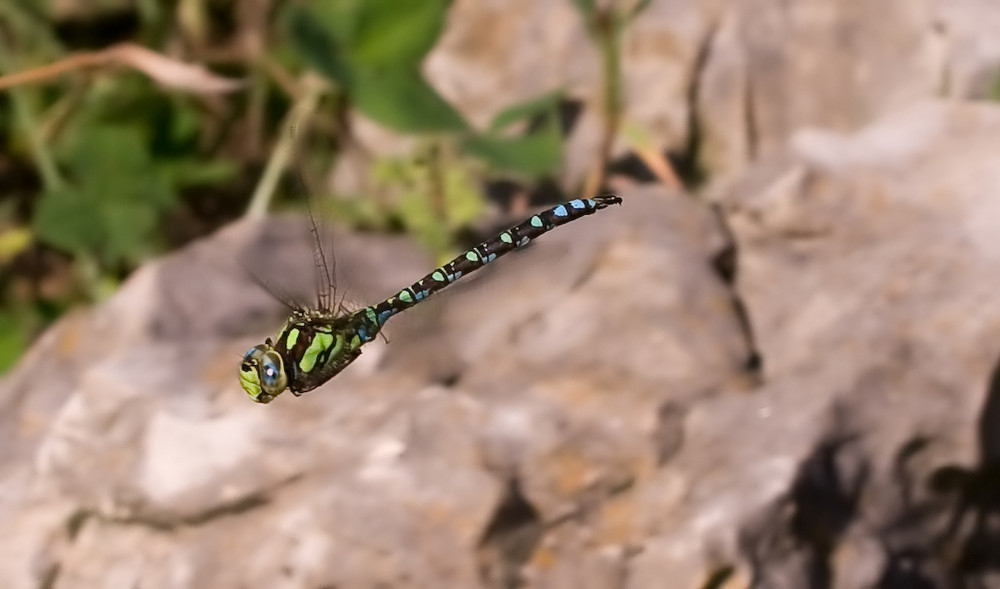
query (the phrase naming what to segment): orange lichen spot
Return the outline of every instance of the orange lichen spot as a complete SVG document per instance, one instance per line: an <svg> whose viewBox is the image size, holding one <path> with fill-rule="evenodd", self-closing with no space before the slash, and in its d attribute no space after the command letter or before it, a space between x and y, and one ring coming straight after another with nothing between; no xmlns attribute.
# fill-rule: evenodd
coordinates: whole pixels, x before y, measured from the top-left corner
<svg viewBox="0 0 1000 589"><path fill-rule="evenodd" d="M60 326L59 335L56 344L56 352L59 357L64 359L75 358L78 354L81 340L85 331L89 327L82 314L73 314L65 319Z"/></svg>
<svg viewBox="0 0 1000 589"><path fill-rule="evenodd" d="M530 561L530 566L539 570L544 570L549 569L556 564L558 557L557 553L549 546L541 546L535 550Z"/></svg>
<svg viewBox="0 0 1000 589"><path fill-rule="evenodd" d="M579 453L578 449L566 446L556 450L547 457L548 466L554 474L553 484L555 492L562 497L570 497L583 491L592 481L592 468L587 458Z"/></svg>
<svg viewBox="0 0 1000 589"><path fill-rule="evenodd" d="M630 493L624 493L607 499L601 504L596 523L596 536L601 544L623 544L635 539L638 517L634 495Z"/></svg>

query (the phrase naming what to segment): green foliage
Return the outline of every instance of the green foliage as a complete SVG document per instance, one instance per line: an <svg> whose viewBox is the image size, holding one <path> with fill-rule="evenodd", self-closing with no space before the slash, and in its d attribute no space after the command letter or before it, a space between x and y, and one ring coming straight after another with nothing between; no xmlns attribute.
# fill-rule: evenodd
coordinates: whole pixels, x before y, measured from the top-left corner
<svg viewBox="0 0 1000 589"><path fill-rule="evenodd" d="M0 374L11 367L20 355L27 342L27 334L17 313L12 310L0 309Z"/></svg>
<svg viewBox="0 0 1000 589"><path fill-rule="evenodd" d="M536 178L553 172L562 160L562 137L558 124L558 107L562 96L561 92L553 92L532 100L510 106L495 116L487 132L466 137L463 147L465 151L485 162L491 169L521 177ZM510 137L503 135L503 131L518 123L529 123L537 120L536 128L521 136Z"/></svg>
<svg viewBox="0 0 1000 589"><path fill-rule="evenodd" d="M16 169L31 179L0 194L0 371L42 325L77 300L99 298L144 259L160 252L204 197L242 206L219 196L235 192L247 199L256 190L242 178L258 178L266 161L277 162L271 184L261 180L257 192L274 193L286 162L295 167L301 155L278 157L294 111L303 104L325 139L318 148L325 162L334 162L340 145L350 140L348 108L395 132L421 138L411 155L377 160L366 172L374 193L334 200L333 209L353 224L382 229L404 228L440 257L453 254L455 237L475 221L485 209L481 185L488 176L533 181L556 172L564 154L559 109L564 96L558 91L501 110L486 129L473 129L460 113L428 83L420 68L444 31L451 0L338 0L279 3L280 18L248 18L238 3L223 3L210 11L203 2L185 3L184 11L146 0L135 5L137 29L128 37L175 67L190 64L245 82L245 91L217 94L153 83L158 78L142 67L97 59L0 90L0 170ZM70 61L117 41L95 24L82 45L62 38L43 5L0 3L0 75L47 70L53 63ZM11 268L37 251L55 257L62 289L42 295L12 277ZM263 21L272 29L251 32L268 43L261 51L240 53L249 28ZM102 2L88 8L80 22L101 23ZM195 219L205 230L234 216L219 215L211 220ZM574 0L581 7L593 11L592 2ZM305 80L318 82L314 97ZM305 75L306 67L323 76Z"/></svg>
<svg viewBox="0 0 1000 589"><path fill-rule="evenodd" d="M434 46L443 28L448 9L451 2L447 0L422 0L418 2L400 2L396 0L365 0L359 3L352 47L352 60L360 66L371 68L397 68L403 66L416 68Z"/></svg>
<svg viewBox="0 0 1000 589"><path fill-rule="evenodd" d="M396 0L352 0L341 2L315 2L310 8L292 7L289 19L291 38L308 63L340 87L354 106L373 120L394 130L407 133L429 133L461 131L467 126L459 113L424 80L419 66L440 35L450 2L442 0L423 0L419 2L400 2Z"/></svg>
<svg viewBox="0 0 1000 589"><path fill-rule="evenodd" d="M484 207L478 185L466 167L447 162L449 156L441 154L436 145L425 146L424 153L411 158L392 158L379 161L373 170L373 178L384 192L394 193L393 215L404 228L415 236L440 259L449 258L453 253L453 233L465 227L480 216Z"/></svg>
<svg viewBox="0 0 1000 589"><path fill-rule="evenodd" d="M557 122L558 92L504 110L485 133L477 133L468 128L461 115L428 84L420 71L421 63L436 41L442 29L450 2L443 0L428 0L421 2L400 2L392 0L354 0L342 2L317 2L310 8L294 8L289 17L291 37L308 62L342 89L357 108L373 120L394 130L409 133L452 133L467 153L481 160L491 170L534 178L553 172L562 160L562 141ZM547 118L534 132L521 137L504 136L500 132L515 122L541 116Z"/></svg>
<svg viewBox="0 0 1000 589"><path fill-rule="evenodd" d="M516 123L540 116L552 117L553 123L558 113L559 104L563 98L562 90L546 94L536 98L509 106L496 115L491 122L489 130L493 132L501 132Z"/></svg>
<svg viewBox="0 0 1000 589"><path fill-rule="evenodd" d="M68 151L63 163L70 172L71 184L46 191L39 202L34 219L34 228L37 236L46 243L79 256L92 255L108 266L124 262L136 263L141 260L149 243L149 236L155 234L158 217L175 203L177 195L166 174L154 164L141 135L135 128L117 125L91 127Z"/></svg>
<svg viewBox="0 0 1000 589"><path fill-rule="evenodd" d="M336 2L321 1L309 3L307 7L292 6L289 14L292 33L307 33L307 39L292 39L313 63L334 59L347 64L354 70L407 67L416 68L433 47L442 31L451 0L423 0L419 2L392 0L341 0ZM343 81L342 77L336 76L337 81ZM325 48L326 52L315 52Z"/></svg>
<svg viewBox="0 0 1000 589"><path fill-rule="evenodd" d="M338 81L342 83L348 82L351 71L347 63L343 60L342 49L333 41L336 36L331 34L319 24L317 17L303 9L294 9L290 12L288 28L292 44L305 59L307 63L328 79ZM341 23L345 21L333 17L328 10L323 21L330 23ZM328 6L342 6L347 3L330 2Z"/></svg>
<svg viewBox="0 0 1000 589"><path fill-rule="evenodd" d="M562 139L557 112L563 94L556 92L504 109L485 132L472 130L458 112L427 83L419 67L439 37L451 2L444 0L402 2L391 0L347 0L339 2L312 2L308 8L292 8L288 20L290 36L305 60L335 85L353 106L374 121L398 132L430 136L420 152L408 158L392 158L377 162L371 173L378 192L389 196L383 200L356 199L343 203L338 209L356 223L380 228L397 222L439 256L450 254L454 234L474 220L483 209L474 160L489 173L532 180L554 172L562 160ZM515 132L516 125L528 130Z"/></svg>
<svg viewBox="0 0 1000 589"><path fill-rule="evenodd" d="M442 151L440 143L426 142L416 149L410 156L383 158L374 163L370 171L372 189L367 195L350 198L331 199L329 209L333 215L360 228L382 231L401 228L418 239L421 244L442 260L452 257L455 253L454 234L467 227L482 215L485 208L478 179L470 165L460 155Z"/></svg>
<svg viewBox="0 0 1000 589"><path fill-rule="evenodd" d="M472 136L465 141L464 147L467 152L488 163L491 168L518 176L539 177L551 172L561 161L562 142L559 132L550 123L541 131L528 136L511 138L486 135Z"/></svg>
<svg viewBox="0 0 1000 589"><path fill-rule="evenodd" d="M353 98L358 109L372 119L390 128L409 133L428 133L460 131L466 127L465 121L423 78L417 70L405 68L380 70L359 70L353 78Z"/></svg>

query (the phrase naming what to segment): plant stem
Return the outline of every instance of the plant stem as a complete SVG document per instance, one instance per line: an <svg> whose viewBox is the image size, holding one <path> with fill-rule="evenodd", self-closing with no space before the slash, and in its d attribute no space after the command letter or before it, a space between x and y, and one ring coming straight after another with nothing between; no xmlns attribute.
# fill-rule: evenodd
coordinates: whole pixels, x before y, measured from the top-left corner
<svg viewBox="0 0 1000 589"><path fill-rule="evenodd" d="M584 194L596 194L604 184L607 165L611 157L611 153L618 131L622 109L621 54L621 39L625 24L622 17L618 15L614 7L610 7L593 15L593 34L602 58L602 86L603 92L601 108L603 127L601 139L595 163L585 184Z"/></svg>
<svg viewBox="0 0 1000 589"><path fill-rule="evenodd" d="M60 174L53 158L44 141L26 89L17 87L9 87L8 92L17 123L21 126L27 138L29 149L41 176L46 191L56 190L64 186L64 181ZM14 54L5 47L0 49L0 73L12 70L12 65L8 56ZM1 79L9 76L0 76Z"/></svg>
<svg viewBox="0 0 1000 589"><path fill-rule="evenodd" d="M302 79L303 92L282 121L282 127L288 131L282 134L271 154L261 178L256 187L245 215L252 217L263 217L266 213L281 176L285 171L292 154L300 126L312 116L325 87L321 80L313 74L306 74Z"/></svg>

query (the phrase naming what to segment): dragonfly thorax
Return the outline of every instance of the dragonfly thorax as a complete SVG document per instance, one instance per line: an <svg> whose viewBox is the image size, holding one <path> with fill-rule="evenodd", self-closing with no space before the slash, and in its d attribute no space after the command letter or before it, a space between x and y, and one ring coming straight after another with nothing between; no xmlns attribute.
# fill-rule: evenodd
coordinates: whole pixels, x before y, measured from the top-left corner
<svg viewBox="0 0 1000 589"><path fill-rule="evenodd" d="M368 311L340 315L316 310L296 310L274 340L269 339L248 351L241 366L240 379L242 387L255 402L268 403L287 389L297 396L321 385L352 363L361 353L360 346L369 341L378 333L378 326L369 323Z"/></svg>

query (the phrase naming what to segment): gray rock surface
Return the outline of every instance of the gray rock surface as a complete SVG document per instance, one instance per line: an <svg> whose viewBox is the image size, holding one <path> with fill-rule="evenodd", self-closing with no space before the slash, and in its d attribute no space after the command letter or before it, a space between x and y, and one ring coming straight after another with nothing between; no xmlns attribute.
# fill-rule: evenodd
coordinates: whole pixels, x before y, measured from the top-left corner
<svg viewBox="0 0 1000 589"><path fill-rule="evenodd" d="M679 449L684 408L707 392L728 386L743 374L750 346L734 312L733 292L709 264L725 242L716 215L684 196L646 189L626 196L626 205L553 232L525 251L511 255L393 322L388 345L374 342L361 360L318 391L265 406L253 405L238 388L235 373L242 352L280 323L282 310L251 282L236 259L291 293L309 290L311 257L302 226L287 219L237 225L139 272L107 304L59 323L0 387L9 420L22 426L7 428L6 486L0 514L8 529L0 573L14 587L36 587L49 577L53 587L222 587L507 586L512 582L567 584L579 576L578 558L609 580L621 575L639 533L623 501ZM405 244L337 234L338 280L364 301L385 295L423 274L430 267Z"/></svg>
<svg viewBox="0 0 1000 589"><path fill-rule="evenodd" d="M853 135L807 130L795 135L791 152L765 162L715 198L717 208L652 188L625 194L625 206L560 229L406 314L351 368L314 393L257 407L239 391L234 374L240 353L280 320L282 309L257 289L233 260L242 259L292 292L309 290L308 248L294 219L235 226L139 273L106 305L61 321L0 386L7 410L0 515L5 525L0 573L10 587L192 587L662 587L666 578L675 586L834 587L945 587L986 582L995 574L996 438L1000 356L995 186L1000 185L1000 106L931 102L905 110ZM340 279L361 301L376 298L421 275L428 265L406 243L341 233L337 237ZM735 290L719 272L734 254ZM758 348L764 370L751 370ZM742 324L741 301L752 330Z"/></svg>
<svg viewBox="0 0 1000 589"><path fill-rule="evenodd" d="M559 229L394 320L387 344L377 341L353 367L311 394L258 407L237 386L235 372L241 353L280 322L284 310L250 281L237 259L298 297L311 287L310 248L296 219L241 223L139 272L107 304L63 319L0 384L3 403L0 576L8 587L627 587L779 587L985 587L996 574L997 414L1000 366L999 232L1000 106L932 101L900 112L857 133L801 130L786 154L764 160L708 203L651 188L624 193L625 205ZM406 241L337 232L338 273L353 299L371 301L422 275L429 265Z"/></svg>
<svg viewBox="0 0 1000 589"><path fill-rule="evenodd" d="M755 462L780 461L795 471L781 497L741 530L740 549L762 587L932 587L983 586L996 571L997 547L989 535L996 508L997 411L1000 308L996 267L1000 254L1000 204L995 191L1000 182L1000 107L969 103L928 103L907 109L853 135L804 130L795 136L792 157L768 167L723 197L740 249L739 291L747 306L767 370L764 385L754 392L755 401L767 409L767 421L749 420L738 437ZM713 439L726 427L726 408L703 406ZM732 467L728 483L744 487L764 483L743 474L741 483L731 479L742 467ZM688 443L695 441L695 428L688 428Z"/></svg>
<svg viewBox="0 0 1000 589"><path fill-rule="evenodd" d="M1000 43L994 33L1000 21L1000 4L988 0L720 0L656 0L624 34L622 50L626 122L642 129L656 147L695 159L710 178L741 173L755 158L784 152L788 139L803 126L820 126L850 133L900 108L935 97L984 98L995 92L996 73L1000 64ZM427 61L426 72L432 83L479 127L505 107L561 87L584 107L569 139L563 179L565 187L575 187L595 156L599 140L598 106L601 89L599 58L570 2L551 0L456 2L444 36ZM406 144L361 124L364 141L377 153L392 152ZM615 153L624 156L627 146L619 141Z"/></svg>
<svg viewBox="0 0 1000 589"><path fill-rule="evenodd" d="M992 34L1000 9L988 0L843 2L757 0L686 2L656 1L625 43L630 114L664 145L684 147L696 136L714 183L707 199L647 187L623 192L625 205L559 229L402 315L347 371L311 394L256 406L239 389L235 373L242 353L281 324L286 311L249 277L262 275L276 292L303 299L312 287L311 253L301 219L241 223L138 271L110 301L60 320L0 382L0 586L15 589L252 587L827 588L991 587L997 584L1000 428L1000 106L964 100L988 93L1000 50ZM497 107L567 82L589 89L596 73L569 57L588 51L568 2L456 3L454 23L427 67L441 89L475 120L487 120ZM407 240L337 232L338 281L361 304L381 298L424 274L432 264ZM509 70L494 62L507 46L516 59ZM570 153L586 154L587 138L574 136ZM489 50L472 55L463 48L474 38Z"/></svg>

